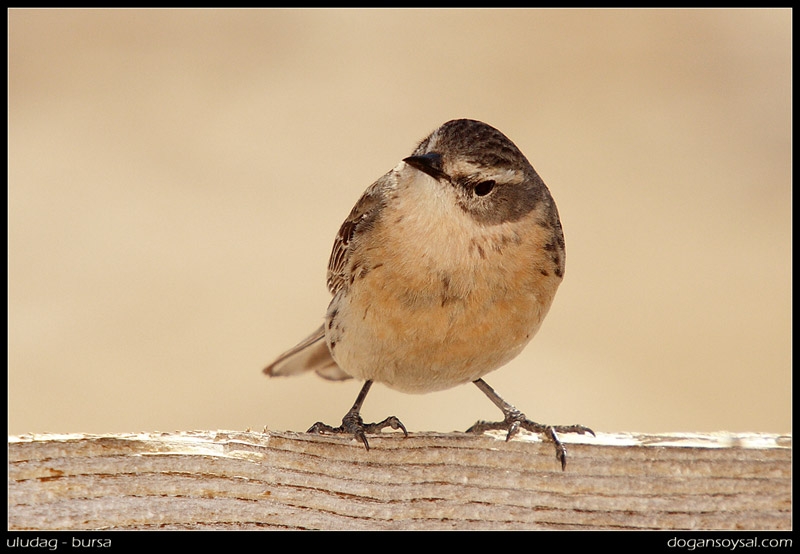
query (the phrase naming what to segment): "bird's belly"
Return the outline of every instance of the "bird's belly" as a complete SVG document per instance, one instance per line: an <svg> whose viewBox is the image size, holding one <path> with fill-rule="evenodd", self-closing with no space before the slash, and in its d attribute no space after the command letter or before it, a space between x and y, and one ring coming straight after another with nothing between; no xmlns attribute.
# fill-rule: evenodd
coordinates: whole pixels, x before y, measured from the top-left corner
<svg viewBox="0 0 800 554"><path fill-rule="evenodd" d="M334 299L326 328L326 335L332 354L338 365L353 377L380 382L399 391L419 393L441 390L475 380L506 363L519 354L537 331L550 305L554 291L520 282L521 288L478 286L466 292L453 293L453 278L429 279L426 287L410 287L407 279L394 283L395 276L377 269L351 289L345 301Z"/></svg>

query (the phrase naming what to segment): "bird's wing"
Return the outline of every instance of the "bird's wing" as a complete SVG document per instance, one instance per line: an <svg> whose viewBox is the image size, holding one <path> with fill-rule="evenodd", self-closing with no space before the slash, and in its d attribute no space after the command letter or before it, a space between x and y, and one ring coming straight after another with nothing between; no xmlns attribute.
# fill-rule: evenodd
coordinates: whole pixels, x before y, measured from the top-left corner
<svg viewBox="0 0 800 554"><path fill-rule="evenodd" d="M340 228L335 240L329 261L327 277L327 287L334 296L352 283L350 263L350 259L359 246L359 235L372 226L379 214L389 191L395 184L392 170L370 186L358 201ZM340 368L332 358L325 339L324 327L320 326L311 335L294 347L281 355L263 371L271 376L296 375L306 371L314 370L322 377L333 380L341 380L352 378Z"/></svg>
<svg viewBox="0 0 800 554"><path fill-rule="evenodd" d="M352 282L349 260L359 244L358 236L373 225L379 214L395 182L393 170L384 175L369 187L357 202L346 219L341 226L334 242L328 266L327 279L327 285L330 292L335 295L345 286Z"/></svg>

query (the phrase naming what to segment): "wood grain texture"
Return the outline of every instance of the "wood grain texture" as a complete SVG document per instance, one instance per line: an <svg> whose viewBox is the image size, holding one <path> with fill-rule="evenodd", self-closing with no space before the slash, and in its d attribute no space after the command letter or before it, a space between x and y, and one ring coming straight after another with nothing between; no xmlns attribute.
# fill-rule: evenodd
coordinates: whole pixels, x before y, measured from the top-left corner
<svg viewBox="0 0 800 554"><path fill-rule="evenodd" d="M483 435L413 433L406 439L396 432L370 437L370 451L352 439L287 432L194 431L190 432L99 435L27 435L9 438L8 528L13 529L653 529L791 529L791 436L757 434L673 434L667 435L601 434L597 437L563 436L570 453L566 472L561 472L551 444L525 433L506 443L500 433Z"/></svg>

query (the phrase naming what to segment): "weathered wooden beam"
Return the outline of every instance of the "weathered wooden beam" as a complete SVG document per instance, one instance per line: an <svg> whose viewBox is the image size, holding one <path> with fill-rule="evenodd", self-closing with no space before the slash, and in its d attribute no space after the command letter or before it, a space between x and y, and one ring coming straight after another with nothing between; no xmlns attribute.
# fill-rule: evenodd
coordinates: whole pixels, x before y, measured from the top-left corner
<svg viewBox="0 0 800 554"><path fill-rule="evenodd" d="M394 432L370 437L371 451L347 438L284 432L195 431L191 432L96 435L27 435L9 438L8 529L430 529L760 529L791 530L791 436L756 434L600 434L596 437L562 436L570 454L566 471L562 473L552 445L524 432L508 443L500 433L486 435L411 433L407 439Z"/></svg>

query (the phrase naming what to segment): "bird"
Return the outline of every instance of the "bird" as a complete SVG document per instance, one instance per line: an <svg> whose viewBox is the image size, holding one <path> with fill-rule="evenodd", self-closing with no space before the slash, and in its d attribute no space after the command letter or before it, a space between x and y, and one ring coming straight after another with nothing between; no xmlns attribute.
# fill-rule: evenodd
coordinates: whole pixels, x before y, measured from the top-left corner
<svg viewBox="0 0 800 554"><path fill-rule="evenodd" d="M282 354L262 371L270 376L298 375L311 370L329 380L359 379L365 381L354 404L337 427L317 422L307 432L351 435L369 451L368 435L390 428L409 434L400 420L393 415L377 423L364 423L360 411L373 382L406 393L430 393L472 382L504 413L502 422L478 421L466 431L474 434L495 429L505 430L507 442L522 428L552 440L563 471L566 467L567 453L559 433L595 434L584 425L545 425L534 422L498 395L482 378L516 357L535 335L550 308L565 271L565 241L558 211L549 189L517 146L498 129L474 119L455 119L442 124L419 143L412 153L367 188L338 230L327 268L327 287L332 296L322 324L303 341Z"/></svg>

